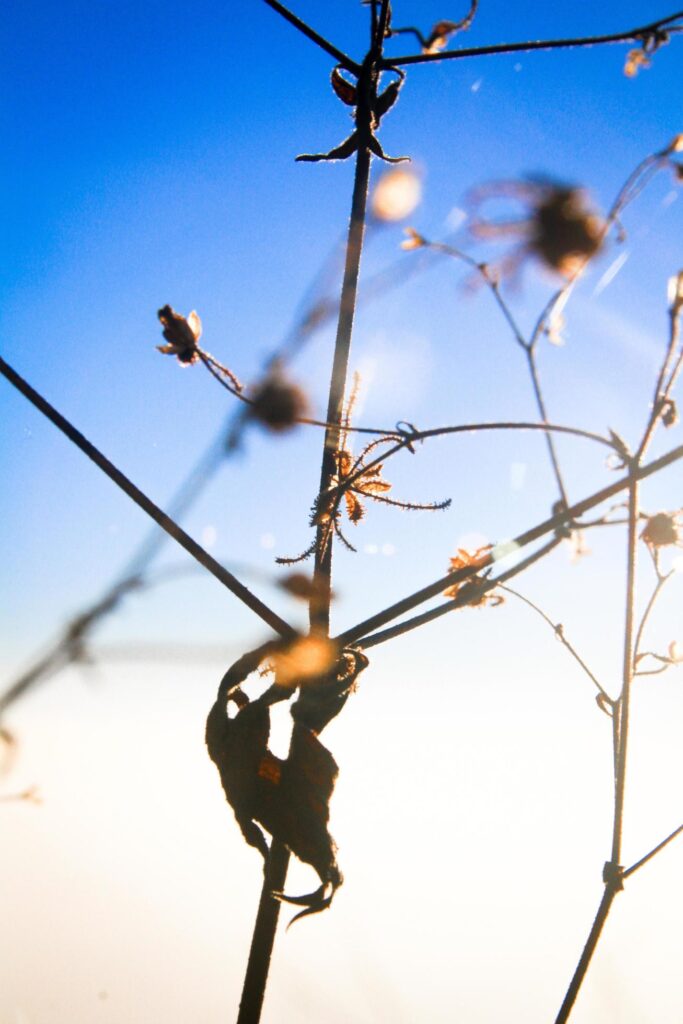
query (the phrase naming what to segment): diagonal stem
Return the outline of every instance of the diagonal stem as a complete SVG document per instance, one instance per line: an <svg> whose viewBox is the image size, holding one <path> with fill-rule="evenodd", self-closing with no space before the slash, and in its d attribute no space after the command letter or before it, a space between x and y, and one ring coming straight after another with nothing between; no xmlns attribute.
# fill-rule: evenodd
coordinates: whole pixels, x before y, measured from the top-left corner
<svg viewBox="0 0 683 1024"><path fill-rule="evenodd" d="M678 11L662 19L627 31L593 36L496 44L482 47L461 48L457 50L440 52L431 54L408 55L385 59L382 66L401 66L430 63L437 61L520 52L589 46L630 41L634 41L660 30L683 17L683 11ZM672 26L672 30L678 27Z"/></svg>
<svg viewBox="0 0 683 1024"><path fill-rule="evenodd" d="M462 581L475 572L486 568L494 562L493 556L488 556L474 569L469 567L446 575L348 629L335 638L339 644L348 645L399 616L411 610L432 597L436 596L447 587ZM521 548L553 531L565 528L568 520L573 521L591 509L629 487L630 475L622 478L531 528L510 541L510 548ZM636 479L642 480L660 471L667 466L683 458L683 446L679 446L655 460L634 470Z"/></svg>
<svg viewBox="0 0 683 1024"><path fill-rule="evenodd" d="M0 373L56 426L144 511L198 562L281 636L292 636L295 630L259 599L231 573L211 556L170 517L153 502L114 465L64 417L0 357Z"/></svg>
<svg viewBox="0 0 683 1024"><path fill-rule="evenodd" d="M321 470L320 492L328 489L337 470L335 455L338 446L356 302L365 223L370 164L370 152L366 145L361 144L357 152L350 221L329 396ZM273 838L255 923L237 1024L259 1024L281 905L271 893L284 890L290 853L285 845ZM311 629L329 635L332 559L332 537L322 525L317 530L313 595L310 605ZM366 64L370 88L376 87L377 73L374 68L381 55L384 28L388 9L388 0L383 0L375 37ZM265 0L279 10L273 0ZM364 126L369 135L370 124ZM372 117L369 107L367 117Z"/></svg>
<svg viewBox="0 0 683 1024"><path fill-rule="evenodd" d="M357 75L360 70L359 65L313 29L277 0L264 0L268 5L309 39L337 60L340 65L353 74Z"/></svg>

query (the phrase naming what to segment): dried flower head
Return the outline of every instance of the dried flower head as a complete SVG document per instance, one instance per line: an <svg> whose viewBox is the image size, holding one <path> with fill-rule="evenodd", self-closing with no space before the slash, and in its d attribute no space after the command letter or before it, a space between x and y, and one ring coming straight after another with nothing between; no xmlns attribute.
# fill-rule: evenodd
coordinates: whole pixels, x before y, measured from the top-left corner
<svg viewBox="0 0 683 1024"><path fill-rule="evenodd" d="M156 348L163 354L175 355L182 365L191 365L198 361L199 357L197 344L202 332L201 321L196 311L192 311L187 318L175 312L170 305L164 305L158 312L158 317L163 327L163 337L167 340L168 344Z"/></svg>
<svg viewBox="0 0 683 1024"><path fill-rule="evenodd" d="M311 525L323 529L323 549L335 534L347 549L355 552L356 548L348 541L341 528L342 509L354 526L365 516L364 497L405 510L441 510L450 506L450 499L436 503L415 503L402 501L386 496L392 485L382 478L383 463L374 459L368 463L368 458L379 446L396 443L396 435L381 436L371 441L357 457L351 452L349 440L352 413L358 394L360 383L359 375L355 373L352 391L343 413L338 447L334 454L336 470L331 479L329 487L317 496L312 510ZM292 564L302 561L312 555L316 547L315 541L303 552L294 558L280 557L275 560L281 564Z"/></svg>
<svg viewBox="0 0 683 1024"><path fill-rule="evenodd" d="M309 410L307 398L303 390L286 378L282 370L276 367L256 386L252 395L249 415L274 432L281 432L291 429L301 419L307 415Z"/></svg>
<svg viewBox="0 0 683 1024"><path fill-rule="evenodd" d="M422 191L422 184L419 175L412 170L402 169L393 169L383 174L376 185L372 195L371 206L373 216L378 220L385 222L393 222L401 220L410 215L421 201Z"/></svg>
<svg viewBox="0 0 683 1024"><path fill-rule="evenodd" d="M585 193L580 189L545 180L494 183L472 192L471 199L474 215L471 225L472 232L479 238L492 239L515 236L521 243L503 262L501 271L513 273L525 256L532 255L550 269L568 279L572 279L603 245L606 224L588 205ZM498 221L486 219L477 215L483 203L489 199L512 198L526 205L527 214L524 218Z"/></svg>
<svg viewBox="0 0 683 1024"><path fill-rule="evenodd" d="M458 582L444 591L444 596L454 598L467 598L466 605L476 607L482 607L488 604L494 607L504 603L504 597L491 590L486 590L487 580L485 575L474 575ZM490 544L471 552L463 548L458 549L456 556L450 558L449 572L456 572L467 567L482 567L493 548Z"/></svg>
<svg viewBox="0 0 683 1024"><path fill-rule="evenodd" d="M647 518L645 526L640 535L641 539L652 549L657 549L668 546L682 546L681 526L679 522L682 510L673 513L661 512Z"/></svg>

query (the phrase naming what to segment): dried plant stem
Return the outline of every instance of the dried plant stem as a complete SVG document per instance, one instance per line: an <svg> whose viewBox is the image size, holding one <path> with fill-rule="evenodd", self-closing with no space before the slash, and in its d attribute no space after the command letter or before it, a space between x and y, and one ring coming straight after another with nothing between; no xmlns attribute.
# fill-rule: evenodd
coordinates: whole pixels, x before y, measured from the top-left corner
<svg viewBox="0 0 683 1024"><path fill-rule="evenodd" d="M658 853L666 847L671 842L681 834L683 833L683 824L677 828L645 855L623 872L623 879L627 878L647 863Z"/></svg>
<svg viewBox="0 0 683 1024"><path fill-rule="evenodd" d="M497 44L483 47L463 48L453 51L443 51L431 54L409 55L389 58L384 62L393 66L431 63L435 61L521 52L590 46L622 42L635 41L669 25L673 22L683 18L683 11L679 11L662 19L637 28L621 32L596 36Z"/></svg>
<svg viewBox="0 0 683 1024"><path fill-rule="evenodd" d="M361 68L354 61L304 22L277 0L264 0L268 5L309 39L337 60L342 67L356 75Z"/></svg>
<svg viewBox="0 0 683 1024"><path fill-rule="evenodd" d="M0 357L0 373L55 425L115 483L164 530L197 561L281 636L292 636L295 630L246 588L237 578L218 562L138 488L65 418Z"/></svg>
<svg viewBox="0 0 683 1024"><path fill-rule="evenodd" d="M488 556L474 569L468 567L446 575L348 629L335 638L338 643L348 645L442 592L446 587L451 586L484 569L493 564L494 556ZM629 486L630 476L626 476L607 486L538 524L510 541L510 548L521 548L553 531L564 528L568 520L576 520L586 512L612 497ZM633 474L640 481L683 458L683 446L679 446L646 465L634 469Z"/></svg>
<svg viewBox="0 0 683 1024"><path fill-rule="evenodd" d="M613 734L615 743L615 790L611 858L605 866L603 877L605 888L601 902L587 940L557 1017L555 1024L564 1024L568 1020L593 956L616 894L623 889L623 870L620 864L621 855L629 725L631 687L633 678L634 626L635 616L635 584L637 561L639 483L635 464L631 470L629 484L626 598L622 688L620 696L614 706L615 726Z"/></svg>
<svg viewBox="0 0 683 1024"><path fill-rule="evenodd" d="M320 492L327 490L337 470L335 454L338 448L352 334L364 233L370 165L370 153L367 146L360 145L357 153L349 230L328 404L320 481ZM256 918L237 1024L259 1024L281 904L272 896L272 892L284 890L290 853L282 843L275 839L271 843L268 865ZM315 551L314 592L310 607L310 627L328 636L331 593L332 554L332 538L321 525L317 530ZM375 62L380 55L388 2L384 0L375 42ZM373 76L375 86L378 74L370 68L369 74Z"/></svg>

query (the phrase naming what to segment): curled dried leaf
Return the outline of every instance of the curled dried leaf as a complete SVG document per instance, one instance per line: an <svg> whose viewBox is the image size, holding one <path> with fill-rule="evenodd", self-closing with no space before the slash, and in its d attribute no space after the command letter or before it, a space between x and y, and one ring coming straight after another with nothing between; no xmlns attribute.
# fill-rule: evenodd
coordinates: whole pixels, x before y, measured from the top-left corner
<svg viewBox="0 0 683 1024"><path fill-rule="evenodd" d="M263 661L276 655L283 642L265 645L243 656L225 674L206 722L206 743L210 757L217 767L225 794L247 843L260 851L267 865L269 849L262 828L316 870L321 882L317 891L301 897L276 896L306 907L300 916L327 908L342 879L336 860L336 846L328 830L329 803L339 770L334 759L315 734L338 712L353 688L356 676L367 664L367 657L350 649L342 654L327 676L327 681L314 688L310 697L301 697L291 711L302 705L295 716L289 753L286 760L275 756L268 747L270 728L270 705L290 696L291 690L275 684L253 702L242 692L241 685ZM228 706L232 701L240 708L232 719L228 714Z"/></svg>
<svg viewBox="0 0 683 1024"><path fill-rule="evenodd" d="M334 91L338 98L347 105L355 107L358 101L358 94L357 87L344 78L340 71L339 67L335 67L331 74L331 83Z"/></svg>

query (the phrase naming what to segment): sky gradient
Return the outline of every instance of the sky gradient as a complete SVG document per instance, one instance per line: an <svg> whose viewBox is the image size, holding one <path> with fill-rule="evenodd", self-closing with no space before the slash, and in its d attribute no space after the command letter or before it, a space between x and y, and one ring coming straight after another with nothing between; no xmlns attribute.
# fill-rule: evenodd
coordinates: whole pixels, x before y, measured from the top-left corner
<svg viewBox="0 0 683 1024"><path fill-rule="evenodd" d="M329 150L352 130L347 111L328 87L332 61L258 0L241 4L17 3L6 5L3 87L1 354L162 507L232 413L229 396L202 370L160 355L159 306L201 313L206 349L251 381L301 310L302 295L346 230L352 163L301 165L296 154ZM596 906L611 824L609 721L596 710L592 691L540 620L510 598L502 608L461 611L374 652L358 693L324 736L342 769L331 824L346 881L331 912L279 934L264 1022L491 1021L553 1019ZM110 654L48 682L7 716L21 743L4 792L38 784L43 805L3 804L3 896L10 924L0 948L0 1020L18 1024L77 1024L230 1019L236 1005L261 875L257 854L244 848L202 744L203 720L227 663L267 635L260 623L213 580L191 571L126 601L93 643ZM418 230L495 259L505 249L476 245L463 224L467 191L482 182L540 175L585 186L603 211L636 163L682 131L683 41L678 37L633 80L622 74L627 46L482 58L414 68L380 135L387 153L410 155L423 180L424 201L408 221ZM5 383L1 381L2 673L7 681L119 572L149 529L145 516ZM443 574L458 546L504 540L546 517L556 496L541 437L514 434L437 441L386 465L397 498L454 501L447 513L404 513L376 506L348 534L360 551L335 555L334 629L341 629ZM363 376L358 422L429 425L536 417L524 361L486 290L468 291L465 269L436 261L400 288L360 305L350 365ZM552 420L636 438L644 422L667 330L666 281L683 266L680 186L664 173L625 214L626 241L611 244L582 282L568 308L565 347L543 346L539 361ZM312 427L278 440L252 429L183 521L188 531L284 616L304 626L304 611L278 588L274 555L295 555L311 542L308 514L317 484L322 435ZM576 1023L675 1024L680 1016L678 885L683 847L673 846L622 895L576 1011ZM519 581L519 588L559 621L608 688L618 687L623 618L623 537L617 529L589 536L590 556L573 565L564 548ZM630 863L680 823L681 669L642 686L636 696L626 843ZM461 45L610 32L673 12L665 3L545 5L486 0ZM367 10L354 0L327 5L300 0L295 10L348 53L360 58L367 38ZM577 499L612 480L602 452L582 441L559 443L570 494ZM335 332L327 325L305 346L291 368L323 413ZM508 296L523 325L530 326L556 282L531 264ZM420 255L401 252L402 224L370 229L363 275ZM651 623L654 648L681 638L681 575ZM430 25L461 14L441 2L394 0L394 23ZM683 505L680 464L644 488L643 503L651 511ZM168 543L158 563L175 571L188 561ZM151 644L172 656L162 661L122 656ZM680 428L655 441L653 456L680 442ZM311 877L296 867L289 888L307 892ZM197 661L171 655L178 644L192 645ZM389 54L410 51L405 39L389 42ZM641 602L651 584L644 557Z"/></svg>

